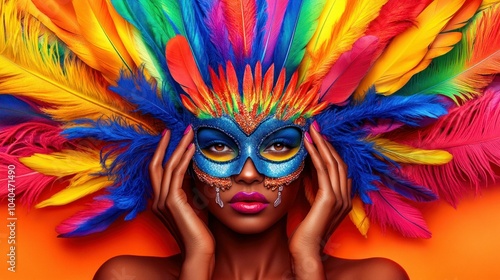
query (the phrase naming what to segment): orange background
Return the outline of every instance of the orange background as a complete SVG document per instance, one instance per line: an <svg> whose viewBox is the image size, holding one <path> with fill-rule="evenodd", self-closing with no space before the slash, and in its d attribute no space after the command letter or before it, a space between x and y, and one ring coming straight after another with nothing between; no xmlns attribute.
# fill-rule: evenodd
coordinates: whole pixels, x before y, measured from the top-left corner
<svg viewBox="0 0 500 280"><path fill-rule="evenodd" d="M377 256L386 257L396 261L406 269L412 279L432 279L455 280L472 279L477 280L500 279L500 268L498 264L500 256L500 186L485 189L480 197L471 195L463 199L457 210L442 202L426 204L423 212L434 237L427 240L414 240L401 238L395 232L389 231L382 233L375 225L370 228L367 240L360 235L350 221L346 220L332 238L330 245L339 257L362 258ZM12 273L7 270L8 237L7 224L7 207L5 203L0 203L0 252L1 258L0 279L91 279L94 273L103 262L113 256L124 254L151 255L167 255L176 248L169 248L165 236L166 232L150 213L144 213L132 222L120 222L106 232L83 238L69 239L58 238L54 228L61 221L82 207L71 204L63 209L52 208L27 210L19 205L17 209L16 250L16 272Z"/></svg>

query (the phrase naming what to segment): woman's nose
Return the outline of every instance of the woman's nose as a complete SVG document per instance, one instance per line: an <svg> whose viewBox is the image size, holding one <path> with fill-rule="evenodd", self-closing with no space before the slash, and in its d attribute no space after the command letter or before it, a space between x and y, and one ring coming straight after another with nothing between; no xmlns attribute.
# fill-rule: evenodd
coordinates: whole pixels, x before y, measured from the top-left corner
<svg viewBox="0 0 500 280"><path fill-rule="evenodd" d="M235 182L241 184L245 184L250 185L255 183L259 183L263 182L264 178L264 176L257 171L254 164L250 158L248 158L245 163L241 172L234 177Z"/></svg>

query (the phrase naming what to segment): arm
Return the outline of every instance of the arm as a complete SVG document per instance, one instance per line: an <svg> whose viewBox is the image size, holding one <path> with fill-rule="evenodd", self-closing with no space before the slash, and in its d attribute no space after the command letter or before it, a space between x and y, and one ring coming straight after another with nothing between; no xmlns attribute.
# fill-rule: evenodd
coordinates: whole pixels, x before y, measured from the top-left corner
<svg viewBox="0 0 500 280"><path fill-rule="evenodd" d="M150 175L155 197L152 208L154 212L172 233L180 246L183 257L183 262L179 279L211 279L214 263L214 250L215 246L213 237L207 227L196 214L187 201L187 195L182 189L182 184L185 173L194 154L195 148L192 144L194 134L190 126L174 152L164 167L162 165L166 149L170 138L170 132L166 131L163 136L154 155L150 165Z"/></svg>
<svg viewBox="0 0 500 280"><path fill-rule="evenodd" d="M317 124L312 124L310 131L310 136L306 134L305 144L317 173L318 190L313 204L308 214L290 238L289 246L292 258L292 262L297 279L326 279L325 270L323 266L322 250L324 245L333 231L335 230L351 209L351 180L347 178L347 167L340 157L328 141L324 140L317 128Z"/></svg>

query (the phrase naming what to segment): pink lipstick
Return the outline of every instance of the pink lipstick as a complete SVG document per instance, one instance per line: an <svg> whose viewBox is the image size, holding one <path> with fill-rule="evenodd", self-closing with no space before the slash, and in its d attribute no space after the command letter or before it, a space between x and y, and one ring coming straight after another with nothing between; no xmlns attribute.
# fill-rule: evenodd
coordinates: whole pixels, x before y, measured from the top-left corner
<svg viewBox="0 0 500 280"><path fill-rule="evenodd" d="M233 198L229 202L230 206L236 211L243 214L255 214L260 212L264 210L269 204L265 196L258 192L239 192L233 196Z"/></svg>

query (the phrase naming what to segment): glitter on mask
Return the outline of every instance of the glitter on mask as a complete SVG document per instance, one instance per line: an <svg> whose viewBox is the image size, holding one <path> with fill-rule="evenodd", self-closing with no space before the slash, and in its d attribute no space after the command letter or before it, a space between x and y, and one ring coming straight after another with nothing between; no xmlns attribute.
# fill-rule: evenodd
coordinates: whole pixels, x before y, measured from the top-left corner
<svg viewBox="0 0 500 280"><path fill-rule="evenodd" d="M264 182L264 186L269 189L270 187L272 191L274 191L280 186L284 186L288 185L298 178L304 168L304 162L302 162L302 163L297 170L290 174L289 175L278 178L273 178L265 177Z"/></svg>

